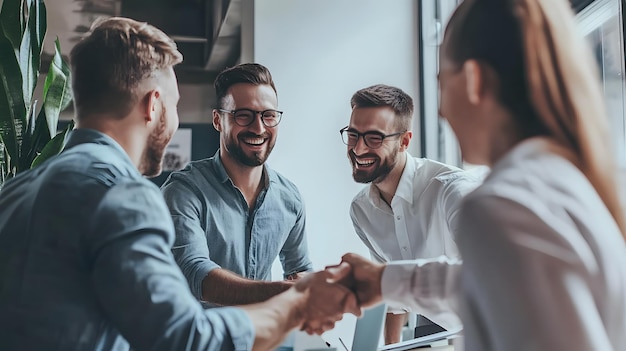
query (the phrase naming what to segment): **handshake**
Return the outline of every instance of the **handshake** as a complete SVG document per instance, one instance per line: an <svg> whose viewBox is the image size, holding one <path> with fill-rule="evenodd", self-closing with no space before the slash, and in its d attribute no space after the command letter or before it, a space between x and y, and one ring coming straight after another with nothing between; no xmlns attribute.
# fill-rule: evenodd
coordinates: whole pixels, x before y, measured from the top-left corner
<svg viewBox="0 0 626 351"><path fill-rule="evenodd" d="M333 266L329 266L324 270L308 274L297 281L292 289L300 295L299 302L294 305L295 313L295 326L311 334L320 334L333 328L336 322L342 319L344 313L351 313L360 317L362 308L374 305L382 301L381 288L381 279L384 265L372 262L358 255L349 253L343 256L340 264Z"/></svg>

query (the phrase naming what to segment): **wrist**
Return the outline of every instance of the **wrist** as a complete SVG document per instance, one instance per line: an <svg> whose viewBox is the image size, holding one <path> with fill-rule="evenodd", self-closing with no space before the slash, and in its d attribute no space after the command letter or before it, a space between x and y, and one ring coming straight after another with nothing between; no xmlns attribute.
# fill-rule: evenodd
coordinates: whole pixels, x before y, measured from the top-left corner
<svg viewBox="0 0 626 351"><path fill-rule="evenodd" d="M284 331L287 332L295 328L301 328L305 320L305 313L306 301L308 293L308 289L305 291L301 291L293 287L292 288L276 296L269 301L275 301L272 304L277 316L283 316L277 318L277 321L282 321Z"/></svg>
<svg viewBox="0 0 626 351"><path fill-rule="evenodd" d="M287 330L290 330L294 328L301 328L301 327L305 321L305 313L304 309L306 306L307 301L307 297L309 293L309 289L299 289L295 287L292 287L282 294L285 299L284 304L282 304L283 309L286 305L286 309L288 313L287 320Z"/></svg>

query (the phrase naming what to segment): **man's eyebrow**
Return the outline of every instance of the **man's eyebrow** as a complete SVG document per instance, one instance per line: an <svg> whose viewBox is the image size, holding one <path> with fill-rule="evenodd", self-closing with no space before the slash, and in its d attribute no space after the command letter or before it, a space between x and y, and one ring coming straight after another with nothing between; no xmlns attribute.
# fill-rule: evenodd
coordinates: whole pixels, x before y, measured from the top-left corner
<svg viewBox="0 0 626 351"><path fill-rule="evenodd" d="M347 127L349 128L345 130L349 131L356 132L360 134L379 134L383 135L386 134L382 132L377 130L370 130L363 132L360 131L354 128L350 127Z"/></svg>

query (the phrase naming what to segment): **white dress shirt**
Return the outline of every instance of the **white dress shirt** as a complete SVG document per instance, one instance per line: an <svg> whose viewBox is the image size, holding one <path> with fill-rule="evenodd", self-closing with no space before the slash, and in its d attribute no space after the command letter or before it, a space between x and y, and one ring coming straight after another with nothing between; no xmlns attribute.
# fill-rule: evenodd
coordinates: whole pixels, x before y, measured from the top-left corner
<svg viewBox="0 0 626 351"><path fill-rule="evenodd" d="M382 275L383 299L432 308L460 307L465 333L465 351L504 350L508 351L527 350L626 350L626 245L615 222L588 180L569 160L567 151L542 138L534 138L521 143L496 164L482 186L465 198L459 216L459 248L463 257L463 267L443 260L423 262L401 262L388 266ZM454 304L455 296L461 290L460 304ZM446 298L452 301L440 303Z"/></svg>
<svg viewBox="0 0 626 351"><path fill-rule="evenodd" d="M481 170L464 171L458 168L428 159L411 157L408 153L406 163L390 206L383 200L377 187L371 184L360 191L352 201L350 213L356 233L370 250L372 258L380 262L433 258L444 256L456 261L459 257L455 237L458 211L462 198L481 183L485 172ZM416 310L446 328L456 327L460 321L456 317L451 320L441 318L422 310ZM391 305L391 311L398 312L403 310L411 311L410 306L399 306Z"/></svg>

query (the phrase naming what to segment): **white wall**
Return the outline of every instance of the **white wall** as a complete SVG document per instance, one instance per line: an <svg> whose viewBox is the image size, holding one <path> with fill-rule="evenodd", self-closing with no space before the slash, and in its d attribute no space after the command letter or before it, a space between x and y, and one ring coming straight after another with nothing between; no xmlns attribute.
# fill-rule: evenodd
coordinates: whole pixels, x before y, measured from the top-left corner
<svg viewBox="0 0 626 351"><path fill-rule="evenodd" d="M253 18L253 26L247 20L242 27L244 38L244 52L252 52L251 60L267 66L273 74L279 97L279 109L285 111L276 146L269 160L269 165L286 176L299 186L307 205L307 225L310 253L316 270L338 262L345 252L355 252L370 256L354 232L349 216L349 205L352 198L363 186L353 181L345 147L338 131L348 124L351 111L349 101L355 91L373 84L382 83L400 87L416 100L418 96L418 66L417 3L412 0L381 1L377 0L256 0L252 9L245 10L243 17ZM276 279L281 276L280 266L275 265L273 274ZM419 141L414 137L413 148L419 147ZM253 16L246 15L248 10L253 12ZM420 132L414 127L415 135Z"/></svg>

